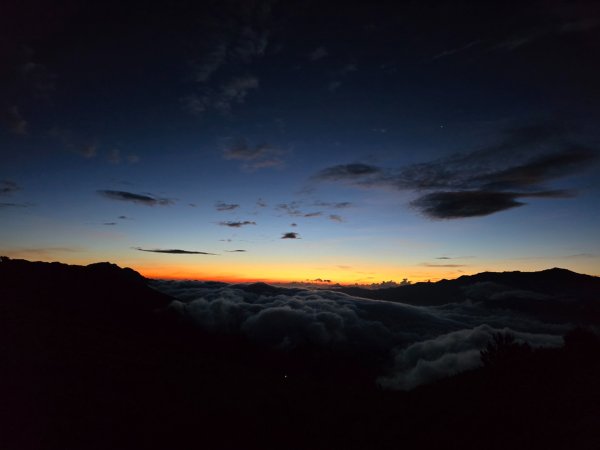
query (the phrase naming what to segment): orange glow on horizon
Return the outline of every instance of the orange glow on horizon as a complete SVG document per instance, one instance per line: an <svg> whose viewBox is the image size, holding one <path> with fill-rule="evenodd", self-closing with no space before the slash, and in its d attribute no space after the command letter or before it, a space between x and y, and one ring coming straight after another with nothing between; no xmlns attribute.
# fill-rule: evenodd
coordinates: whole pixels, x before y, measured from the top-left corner
<svg viewBox="0 0 600 450"><path fill-rule="evenodd" d="M223 271L213 268L209 270L202 268L173 266L153 267L131 266L145 277L156 279L216 281L230 283L264 282L269 283L309 283L320 284L324 286L336 284L347 285L359 284L364 285L376 284L388 281L400 283L404 278L411 282L437 281L443 279L453 279L463 275L469 275L477 272L476 270L462 273L444 271L435 273L425 272L426 268L418 267L405 267L400 269L387 267L380 270L371 267L368 276L352 272L348 273L335 268L325 271L318 271L304 267L244 267L236 273L232 270ZM271 276L260 276L267 273ZM325 282L319 280L330 280Z"/></svg>
<svg viewBox="0 0 600 450"><path fill-rule="evenodd" d="M547 261L538 259L514 261L509 259L481 260L476 264L471 264L459 267L429 266L399 261L395 264L375 263L368 261L349 260L347 265L338 265L335 259L312 263L282 261L278 264L260 261L249 262L231 261L215 263L215 261L200 262L188 260L184 257L150 257L143 255L133 258L129 255L120 255L104 253L88 254L73 252L62 252L54 248L47 252L21 251L2 251L6 256L16 259L23 258L33 261L57 261L68 264L86 265L103 261L108 261L122 267L129 267L148 278L160 279L216 281L231 283L241 283L262 282L274 284L304 283L325 286L338 284L343 285L369 285L392 281L399 284L405 278L411 283L452 279L487 271L498 272L519 270L527 272L543 270L555 267L561 267L580 273L598 276L596 260L578 262L573 260ZM331 280L324 282L319 280Z"/></svg>

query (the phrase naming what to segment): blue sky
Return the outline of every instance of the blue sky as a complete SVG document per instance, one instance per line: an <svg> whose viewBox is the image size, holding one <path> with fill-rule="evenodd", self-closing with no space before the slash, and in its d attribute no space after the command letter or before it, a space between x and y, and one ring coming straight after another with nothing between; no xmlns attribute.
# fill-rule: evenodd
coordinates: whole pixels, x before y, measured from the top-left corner
<svg viewBox="0 0 600 450"><path fill-rule="evenodd" d="M1 100L0 249L6 256L80 263L109 260L153 276L240 280L301 281L321 279L350 283L449 278L485 270L536 270L557 266L600 275L598 142L599 7L583 2L532 2L517 6L492 2L481 5L419 3L399 6L350 3L343 9L314 2L208 2L201 8L184 2L143 7L106 5L84 8L66 1L49 10L14 6L5 14Z"/></svg>

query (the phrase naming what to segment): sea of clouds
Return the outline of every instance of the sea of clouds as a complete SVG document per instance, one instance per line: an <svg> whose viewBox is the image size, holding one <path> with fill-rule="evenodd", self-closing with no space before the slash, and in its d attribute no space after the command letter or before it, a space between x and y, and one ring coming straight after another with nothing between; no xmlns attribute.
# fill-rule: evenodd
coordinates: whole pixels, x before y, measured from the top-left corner
<svg viewBox="0 0 600 450"><path fill-rule="evenodd" d="M541 316L498 306L492 301L486 301L485 291L465 296L465 301L432 307L419 307L396 302L362 299L331 290L316 290L275 287L263 284L230 284L211 282L154 280L153 287L175 298L169 307L205 330L215 332L238 333L269 346L286 349L309 345L383 361L381 375L377 381L383 387L395 389L407 389L476 367L481 364L479 353L496 332L511 332L519 342L527 342L533 346L560 346L563 342L562 335L573 325L568 323L549 323ZM540 301L533 294L530 302ZM498 296L497 290L490 295Z"/></svg>

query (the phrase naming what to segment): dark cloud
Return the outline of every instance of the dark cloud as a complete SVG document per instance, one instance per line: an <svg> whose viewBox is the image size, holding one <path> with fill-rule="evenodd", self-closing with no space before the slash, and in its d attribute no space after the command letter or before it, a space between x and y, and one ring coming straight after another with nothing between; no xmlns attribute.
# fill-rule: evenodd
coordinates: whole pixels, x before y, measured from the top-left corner
<svg viewBox="0 0 600 450"><path fill-rule="evenodd" d="M16 192L21 190L21 188L16 182L9 180L0 180L0 195L10 195Z"/></svg>
<svg viewBox="0 0 600 450"><path fill-rule="evenodd" d="M293 227L297 227L297 224L295 223L291 223L290 226Z"/></svg>
<svg viewBox="0 0 600 450"><path fill-rule="evenodd" d="M269 35L268 24L270 16L270 2L263 2L261 8L241 7L234 2L230 4L220 2L218 9L200 19L204 36L192 44L196 53L191 62L193 80L200 85L205 85L213 79L214 74L251 63L265 55L269 41Z"/></svg>
<svg viewBox="0 0 600 450"><path fill-rule="evenodd" d="M114 226L118 224L115 222L106 222L104 223L103 224L103 225L108 226Z"/></svg>
<svg viewBox="0 0 600 450"><path fill-rule="evenodd" d="M569 129L556 123L541 123L506 130L498 143L471 152L458 154L428 162L415 164L396 169L386 169L364 164L337 165L320 171L312 178L318 180L341 181L364 188L385 187L422 194L410 204L429 217L451 219L468 217L483 216L524 205L519 199L525 197L548 198L567 198L575 195L568 191L549 190L544 186L548 182L580 172L598 160L598 152L587 147L570 142Z"/></svg>
<svg viewBox="0 0 600 450"><path fill-rule="evenodd" d="M234 250L226 250L226 252L247 252L247 250L241 249L238 249Z"/></svg>
<svg viewBox="0 0 600 450"><path fill-rule="evenodd" d="M470 49L476 46L481 43L481 40L473 40L457 47L447 49L437 54L430 58L430 61L434 61L438 59L444 58L458 54Z"/></svg>
<svg viewBox="0 0 600 450"><path fill-rule="evenodd" d="M24 119L17 106L12 106L0 111L0 122L11 132L15 134L22 135L27 133L28 126L28 122Z"/></svg>
<svg viewBox="0 0 600 450"><path fill-rule="evenodd" d="M240 207L240 205L238 204L230 204L222 202L218 202L214 204L217 211L231 211L236 209Z"/></svg>
<svg viewBox="0 0 600 450"><path fill-rule="evenodd" d="M282 203L277 205L276 209L279 211L292 217L301 217L310 218L319 217L324 215L324 211L318 211L304 212L302 206L303 206L302 202L297 201L293 201L289 203ZM351 202L341 202L337 203L323 202L315 202L314 205L326 208L335 209L342 209L351 206Z"/></svg>
<svg viewBox="0 0 600 450"><path fill-rule="evenodd" d="M190 112L197 114L216 112L228 116L235 105L243 103L250 91L258 89L258 78L248 73L247 66L264 56L269 42L269 25L271 7L268 2L262 2L260 8L240 6L236 1L230 4L220 2L215 10L200 19L199 27L202 37L189 43L192 54L191 61L191 78L194 85L191 93L181 100ZM207 5L207 11L216 6Z"/></svg>
<svg viewBox="0 0 600 450"><path fill-rule="evenodd" d="M20 203L4 202L0 202L0 208L11 207L27 207L31 206L30 204L26 203Z"/></svg>
<svg viewBox="0 0 600 450"><path fill-rule="evenodd" d="M321 46L309 53L308 58L309 60L314 62L323 58L324 58L329 55L329 54L326 48L322 46Z"/></svg>
<svg viewBox="0 0 600 450"><path fill-rule="evenodd" d="M305 213L300 210L300 206L301 206L299 202L294 201L290 203L282 203L277 205L276 209L290 216L295 217L302 217Z"/></svg>
<svg viewBox="0 0 600 450"><path fill-rule="evenodd" d="M477 182L482 182L482 189L495 189L499 190L512 189L526 189L556 178L562 177L579 171L583 169L597 158L597 154L586 147L573 146L562 151L546 155L541 156L523 164L481 176L474 179Z"/></svg>
<svg viewBox="0 0 600 450"><path fill-rule="evenodd" d="M340 223L344 221L342 217L338 215L334 214L330 214L332 215L329 215L329 219L332 221Z"/></svg>
<svg viewBox="0 0 600 450"><path fill-rule="evenodd" d="M195 90L181 100L189 111L195 114L201 114L212 111L229 116L234 105L243 103L250 91L258 89L258 78L241 69L264 55L269 41L269 33L266 23L270 15L268 6L251 11L242 8L220 5L219 9L210 20L205 16L200 27L203 33L202 38L196 40L199 46L197 57L192 58L192 79L195 83Z"/></svg>
<svg viewBox="0 0 600 450"><path fill-rule="evenodd" d="M354 163L352 164L337 165L324 169L316 174L314 178L322 180L351 180L368 176L379 175L382 171L382 169L370 165L358 163Z"/></svg>
<svg viewBox="0 0 600 450"><path fill-rule="evenodd" d="M490 191L458 191L454 192L436 192L422 196L410 203L428 217L436 219L451 219L484 216L497 212L525 205L516 199L526 197L551 198L569 198L572 194L566 191L552 191L525 193L521 193Z"/></svg>
<svg viewBox="0 0 600 450"><path fill-rule="evenodd" d="M131 220L131 218L124 215L122 215L118 217L118 219L123 220Z"/></svg>
<svg viewBox="0 0 600 450"><path fill-rule="evenodd" d="M90 136L87 136L69 129L59 128L56 127L50 130L50 135L61 143L67 151L74 153L86 159L92 159L99 155L99 145L96 139ZM114 156L119 157L119 154L115 155L110 152L107 156L107 162L113 162Z"/></svg>
<svg viewBox="0 0 600 450"><path fill-rule="evenodd" d="M234 77L221 84L216 88L205 87L198 93L191 94L183 99L184 106L192 113L199 115L209 111L215 111L223 115L229 115L234 104L242 104L251 90L257 89L259 85L258 78L251 75Z"/></svg>
<svg viewBox="0 0 600 450"><path fill-rule="evenodd" d="M107 161L112 164L117 165L121 164L121 162L125 161L130 164L134 164L139 162L141 158L137 155L133 154L122 155L121 150L117 148L114 148L108 152ZM82 153L84 157L92 157L96 155L96 151L95 147L91 147L92 151L89 156Z"/></svg>
<svg viewBox="0 0 600 450"><path fill-rule="evenodd" d="M72 150L87 159L90 159L96 157L98 152L97 150L97 146L94 144L86 144L81 147L73 148ZM111 162L110 156L109 158L109 162Z"/></svg>
<svg viewBox="0 0 600 450"><path fill-rule="evenodd" d="M218 225L236 228L239 228L243 226L250 225L256 225L256 222L252 221L222 221L218 223L220 224Z"/></svg>
<svg viewBox="0 0 600 450"><path fill-rule="evenodd" d="M423 263L422 266L427 267L431 267L450 268L455 268L466 267L466 265L460 264L443 264L427 263Z"/></svg>
<svg viewBox="0 0 600 450"><path fill-rule="evenodd" d="M268 206L266 202L261 198L259 198L256 203L257 206L263 208L267 207Z"/></svg>
<svg viewBox="0 0 600 450"><path fill-rule="evenodd" d="M249 145L245 139L237 139L224 149L223 154L224 159L242 161L243 163L242 168L249 171L252 171L264 168L278 168L283 167L284 163L280 157L282 153L279 149L264 143L253 146Z"/></svg>
<svg viewBox="0 0 600 450"><path fill-rule="evenodd" d="M282 239L300 239L300 237L298 233L294 232L286 232L285 234L284 232L281 238Z"/></svg>
<svg viewBox="0 0 600 450"><path fill-rule="evenodd" d="M324 207L322 208L342 209L348 208L352 206L353 206L351 202L331 202L317 201L316 203L315 201L315 206Z"/></svg>
<svg viewBox="0 0 600 450"><path fill-rule="evenodd" d="M151 194L138 194L124 191L104 190L98 190L98 194L112 200L125 201L151 206L166 206L174 204L175 200L171 199L157 197Z"/></svg>
<svg viewBox="0 0 600 450"><path fill-rule="evenodd" d="M471 259L475 257L473 256L458 256L454 257L444 256L439 256L441 257L437 257L434 259L443 260L449 260L466 259Z"/></svg>
<svg viewBox="0 0 600 450"><path fill-rule="evenodd" d="M137 247L134 247L134 249L139 251L159 253L172 254L189 254L212 255L217 255L213 253L212 253L197 251L192 251L177 249L145 249Z"/></svg>
<svg viewBox="0 0 600 450"><path fill-rule="evenodd" d="M519 196L513 193L472 191L466 191L462 192L440 192L428 194L410 203L415 207L428 216L432 218L449 219L480 216L485 216L500 211L525 205L515 199Z"/></svg>

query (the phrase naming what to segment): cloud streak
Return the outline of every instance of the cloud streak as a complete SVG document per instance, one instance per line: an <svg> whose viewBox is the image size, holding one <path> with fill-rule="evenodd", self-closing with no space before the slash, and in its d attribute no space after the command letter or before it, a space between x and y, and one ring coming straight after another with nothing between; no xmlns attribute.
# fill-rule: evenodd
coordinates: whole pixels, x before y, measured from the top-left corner
<svg viewBox="0 0 600 450"><path fill-rule="evenodd" d="M218 211L232 211L240 207L240 205L238 204L229 204L221 201L216 203L215 204L215 209Z"/></svg>
<svg viewBox="0 0 600 450"><path fill-rule="evenodd" d="M235 228L238 228L249 225L256 225L256 222L252 221L223 221L219 222L219 225L224 226Z"/></svg>
<svg viewBox="0 0 600 450"><path fill-rule="evenodd" d="M160 253L167 254L190 255L217 255L217 254L199 251L194 251L178 249L145 249L138 247L134 247L135 250L146 252Z"/></svg>
<svg viewBox="0 0 600 450"><path fill-rule="evenodd" d="M98 190L97 193L102 196L111 200L124 201L150 206L167 206L176 203L173 199L157 197L151 194L138 194L125 191L105 190Z"/></svg>

